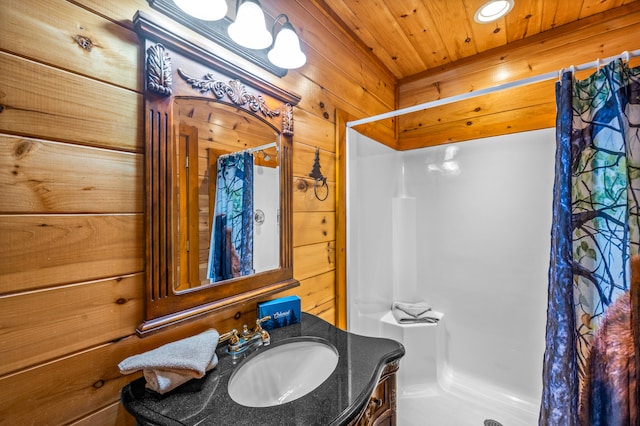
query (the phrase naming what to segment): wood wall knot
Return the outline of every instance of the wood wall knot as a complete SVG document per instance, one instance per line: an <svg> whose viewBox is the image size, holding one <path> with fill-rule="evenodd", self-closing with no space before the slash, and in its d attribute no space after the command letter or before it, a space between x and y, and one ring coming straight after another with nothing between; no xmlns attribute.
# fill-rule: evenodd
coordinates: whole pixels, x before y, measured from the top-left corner
<svg viewBox="0 0 640 426"><path fill-rule="evenodd" d="M92 41L89 37L83 36L79 34L77 34L73 36L74 41L82 48L88 52L89 52L93 49L92 48L94 45Z"/></svg>
<svg viewBox="0 0 640 426"><path fill-rule="evenodd" d="M25 140L21 140L15 144L14 153L14 158L21 159L28 155L35 147L35 143L33 141Z"/></svg>
<svg viewBox="0 0 640 426"><path fill-rule="evenodd" d="M329 264L335 263L333 259L335 255L335 247L332 247L331 242L327 243L327 260Z"/></svg>
<svg viewBox="0 0 640 426"><path fill-rule="evenodd" d="M308 183L303 179L298 179L296 183L297 190L302 192L306 192L308 188Z"/></svg>

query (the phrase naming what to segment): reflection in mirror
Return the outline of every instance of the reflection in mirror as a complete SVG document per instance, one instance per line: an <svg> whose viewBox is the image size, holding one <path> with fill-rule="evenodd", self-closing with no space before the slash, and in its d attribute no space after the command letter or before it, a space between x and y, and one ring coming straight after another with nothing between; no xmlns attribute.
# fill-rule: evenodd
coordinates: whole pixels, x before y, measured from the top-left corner
<svg viewBox="0 0 640 426"><path fill-rule="evenodd" d="M177 220L174 224L178 245L174 282L174 290L179 291L219 283L226 280L275 269L280 265L279 223L280 177L280 136L278 131L268 124L242 110L227 104L194 98L176 98L174 106L174 123L178 124L179 136L175 138L174 156L177 187L175 191Z"/></svg>

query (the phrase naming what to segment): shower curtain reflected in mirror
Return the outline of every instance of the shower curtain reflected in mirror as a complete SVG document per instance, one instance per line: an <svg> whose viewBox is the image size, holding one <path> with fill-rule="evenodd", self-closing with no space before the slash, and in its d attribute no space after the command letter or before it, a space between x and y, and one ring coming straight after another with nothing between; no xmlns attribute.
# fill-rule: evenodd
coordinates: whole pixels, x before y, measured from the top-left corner
<svg viewBox="0 0 640 426"><path fill-rule="evenodd" d="M238 152L218 157L215 205L207 271L207 277L213 283L237 277L253 274L253 168L254 164L253 155L248 152Z"/></svg>
<svg viewBox="0 0 640 426"><path fill-rule="evenodd" d="M565 73L556 88L557 107L556 156L546 345L543 375L543 391L539 425L636 425L640 420L638 416L638 283L639 235L640 163L640 67L631 69L621 60L615 60L583 81L576 81L570 72Z"/></svg>

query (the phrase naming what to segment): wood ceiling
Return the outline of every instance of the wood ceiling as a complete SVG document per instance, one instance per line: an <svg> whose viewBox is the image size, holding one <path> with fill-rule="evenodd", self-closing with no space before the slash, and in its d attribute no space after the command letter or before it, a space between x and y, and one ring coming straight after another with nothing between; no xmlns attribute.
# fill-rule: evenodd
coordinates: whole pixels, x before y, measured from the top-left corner
<svg viewBox="0 0 640 426"><path fill-rule="evenodd" d="M515 0L513 9L503 18L488 24L479 24L474 21L474 13L488 0L323 0L324 5L335 13L352 33L399 79L403 78L434 68L562 26L638 0Z"/></svg>
<svg viewBox="0 0 640 426"><path fill-rule="evenodd" d="M344 30L362 49L367 50L397 79L397 109L404 108L544 74L634 50L640 49L640 0L514 0L514 8L504 17L490 24L479 24L474 21L475 11L488 0L311 0L323 11L333 17ZM507 90L441 107L437 107L357 126L357 130L397 149L404 150L551 127L555 126L555 81L548 80L527 87ZM631 65L639 65L640 58L634 58ZM578 79L586 75L578 73Z"/></svg>

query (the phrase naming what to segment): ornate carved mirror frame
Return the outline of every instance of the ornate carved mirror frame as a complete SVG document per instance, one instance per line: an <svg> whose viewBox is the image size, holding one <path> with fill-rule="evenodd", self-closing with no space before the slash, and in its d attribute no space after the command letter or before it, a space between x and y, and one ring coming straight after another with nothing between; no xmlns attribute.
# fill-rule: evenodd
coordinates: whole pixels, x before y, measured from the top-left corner
<svg viewBox="0 0 640 426"><path fill-rule="evenodd" d="M183 27L172 21L164 22L139 11L133 19L135 29L142 42L145 68L145 171L146 295L145 316L137 331L140 336L186 320L247 302L255 301L300 284L293 277L292 222L292 160L293 106L299 102L300 98L252 75L201 47L182 33ZM173 174L172 147L177 133L173 119L174 99L183 97L200 98L209 102L221 102L250 114L280 130L280 268L247 276L234 278L212 286L207 286L184 292L177 292L172 282L175 252L178 247L172 224L175 200L172 194L174 182Z"/></svg>

